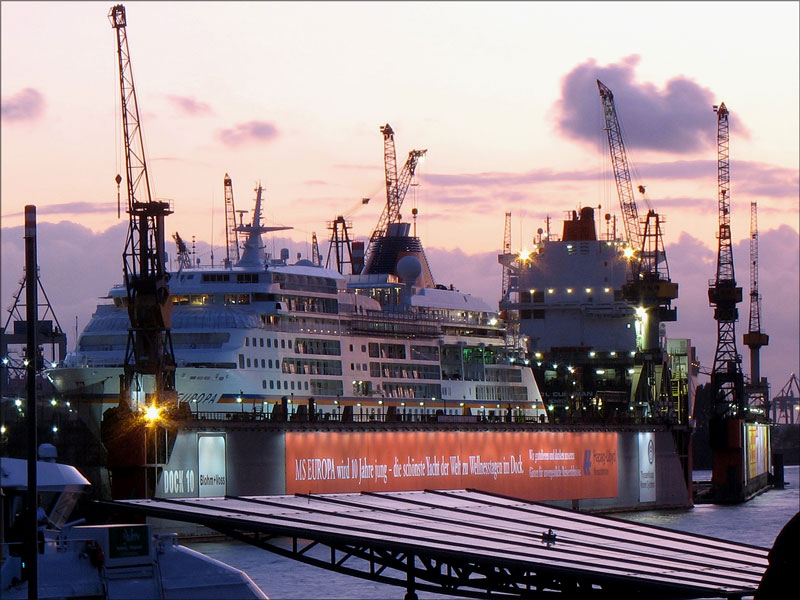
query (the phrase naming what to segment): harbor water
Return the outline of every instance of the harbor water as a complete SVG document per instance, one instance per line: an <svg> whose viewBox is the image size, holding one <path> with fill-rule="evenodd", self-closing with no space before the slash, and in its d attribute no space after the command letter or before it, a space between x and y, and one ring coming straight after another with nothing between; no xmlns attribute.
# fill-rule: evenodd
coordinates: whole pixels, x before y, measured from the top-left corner
<svg viewBox="0 0 800 600"><path fill-rule="evenodd" d="M771 489L743 504L733 505L700 504L691 509L650 511L616 514L612 516L651 525L763 547L770 548L783 527L800 508L800 467L794 465L785 467L786 488L782 489ZM329 571L305 564L236 541L216 541L185 544L190 547L245 571L272 600L323 599L402 599L405 593L404 588L374 582ZM695 471L695 481L710 480L710 471ZM453 598L449 596L418 592L420 598ZM285 547L290 547L290 541L284 540Z"/></svg>

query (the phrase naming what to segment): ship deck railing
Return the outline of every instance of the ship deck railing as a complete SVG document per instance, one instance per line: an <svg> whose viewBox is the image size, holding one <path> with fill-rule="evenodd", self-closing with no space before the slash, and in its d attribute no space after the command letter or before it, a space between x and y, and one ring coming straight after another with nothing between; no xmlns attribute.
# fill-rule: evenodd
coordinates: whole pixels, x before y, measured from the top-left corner
<svg viewBox="0 0 800 600"><path fill-rule="evenodd" d="M540 418L532 415L512 415L510 419L507 414L479 415L432 414L359 414L345 415L341 413L323 413L310 418L308 414L290 414L288 418L273 417L272 412L252 411L198 411L192 413L193 417L200 421L257 422L326 423L368 424L375 423L402 423L425 424L453 423L457 424L470 423L495 424L523 423L538 424L543 422Z"/></svg>

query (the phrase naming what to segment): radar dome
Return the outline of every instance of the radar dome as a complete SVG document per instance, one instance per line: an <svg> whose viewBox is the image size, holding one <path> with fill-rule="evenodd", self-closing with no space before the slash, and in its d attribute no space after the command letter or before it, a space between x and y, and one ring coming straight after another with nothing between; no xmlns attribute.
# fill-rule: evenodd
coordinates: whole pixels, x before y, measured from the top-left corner
<svg viewBox="0 0 800 600"><path fill-rule="evenodd" d="M403 257L398 261L396 269L399 276L403 281L405 283L411 283L415 282L422 272L422 265L419 259L415 256L408 255Z"/></svg>
<svg viewBox="0 0 800 600"><path fill-rule="evenodd" d="M294 264L297 266L316 266L313 262L307 259L300 259Z"/></svg>

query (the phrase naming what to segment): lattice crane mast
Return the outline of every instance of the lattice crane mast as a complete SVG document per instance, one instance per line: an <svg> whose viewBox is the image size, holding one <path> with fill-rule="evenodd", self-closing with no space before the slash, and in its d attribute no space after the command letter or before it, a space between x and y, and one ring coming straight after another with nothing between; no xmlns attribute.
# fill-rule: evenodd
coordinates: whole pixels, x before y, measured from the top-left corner
<svg viewBox="0 0 800 600"><path fill-rule="evenodd" d="M505 214L504 233L503 242L503 249L501 257L511 257L511 212L507 211ZM511 270L511 264L503 263L502 273L501 294L501 302L508 299L510 292Z"/></svg>
<svg viewBox="0 0 800 600"><path fill-rule="evenodd" d="M598 80L596 80L602 101L605 123L605 129L607 133L617 189L626 237L632 248L639 251L642 246L642 237L637 209L622 135L611 90Z"/></svg>
<svg viewBox="0 0 800 600"><path fill-rule="evenodd" d="M231 177L226 172L224 179L225 213L226 227L226 258L223 265L228 268L238 262L240 258L240 253L236 214Z"/></svg>
<svg viewBox="0 0 800 600"><path fill-rule="evenodd" d="M761 404L766 406L768 402L768 392L766 384L762 384L760 369L760 347L768 345L769 336L761 331L761 298L758 286L758 237L757 214L757 202L752 200L750 206L750 297L749 330L743 336L743 342L750 350L750 404Z"/></svg>
<svg viewBox="0 0 800 600"><path fill-rule="evenodd" d="M746 402L740 356L737 351L735 335L735 324L738 319L737 304L742 301L742 288L737 286L735 279L730 224L729 115L726 105L722 103L714 108L718 118L717 133L718 160L718 254L715 280L710 280L708 294L710 305L714 306L714 317L717 323L717 344L711 378L715 415L719 417L743 417L746 406Z"/></svg>
<svg viewBox="0 0 800 600"><path fill-rule="evenodd" d="M397 170L397 164L393 130L388 123L380 128L384 138L384 155L387 202L376 226L371 235L365 250L367 273L372 257L372 250L375 242L386 235L389 225L399 222L401 218L400 210L420 160L428 150L411 150L404 166L398 175Z"/></svg>
<svg viewBox="0 0 800 600"><path fill-rule="evenodd" d="M109 19L116 32L119 69L123 134L127 182L127 212L129 216L129 226L123 260L130 326L120 389L120 401L130 406L131 383L138 374L154 376L152 405L168 405L177 402L175 387L175 361L170 332L170 318L172 306L168 285L168 275L165 269L165 251L164 218L172 212L169 202L152 200L126 31L126 13L123 5L116 5L110 10Z"/></svg>

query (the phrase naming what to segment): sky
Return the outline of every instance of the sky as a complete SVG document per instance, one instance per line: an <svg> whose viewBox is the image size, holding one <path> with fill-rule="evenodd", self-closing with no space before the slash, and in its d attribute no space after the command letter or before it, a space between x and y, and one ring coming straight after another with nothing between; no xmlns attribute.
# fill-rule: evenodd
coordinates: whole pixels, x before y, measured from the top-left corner
<svg viewBox="0 0 800 600"><path fill-rule="evenodd" d="M799 367L798 292L800 49L798 2L751 2L464 2L132 2L126 3L128 40L154 197L175 203L166 227L197 243L198 255L207 262L212 245L218 261L224 244L223 177L231 175L237 208L249 209L259 180L266 189L265 221L295 227L267 244L308 255L313 231L327 253L327 222L342 214L352 220L356 237L366 238L376 225L385 197L381 124L392 124L400 164L411 149L428 149L402 210L418 209L417 228L437 280L497 303L501 275L496 256L502 245L506 210L512 213L512 248L526 248L548 216L557 232L566 213L585 205L620 214L596 79L612 88L635 184L646 185L649 204L662 215L671 277L679 283L678 322L667 326L670 337L692 337L704 366L712 364L717 329L705 291L715 272L717 220L716 105L724 101L731 114L731 220L737 280L748 299L750 204L757 201L763 324L771 344L762 350L762 369L776 392ZM99 297L120 280L126 218L118 219L115 177L123 168L115 31L106 18L112 2L0 2L1 37L0 210L2 241L2 307L10 307L21 271L23 206L37 205L41 271L45 288L68 335L85 325ZM747 328L748 302L743 302L737 336Z"/></svg>

